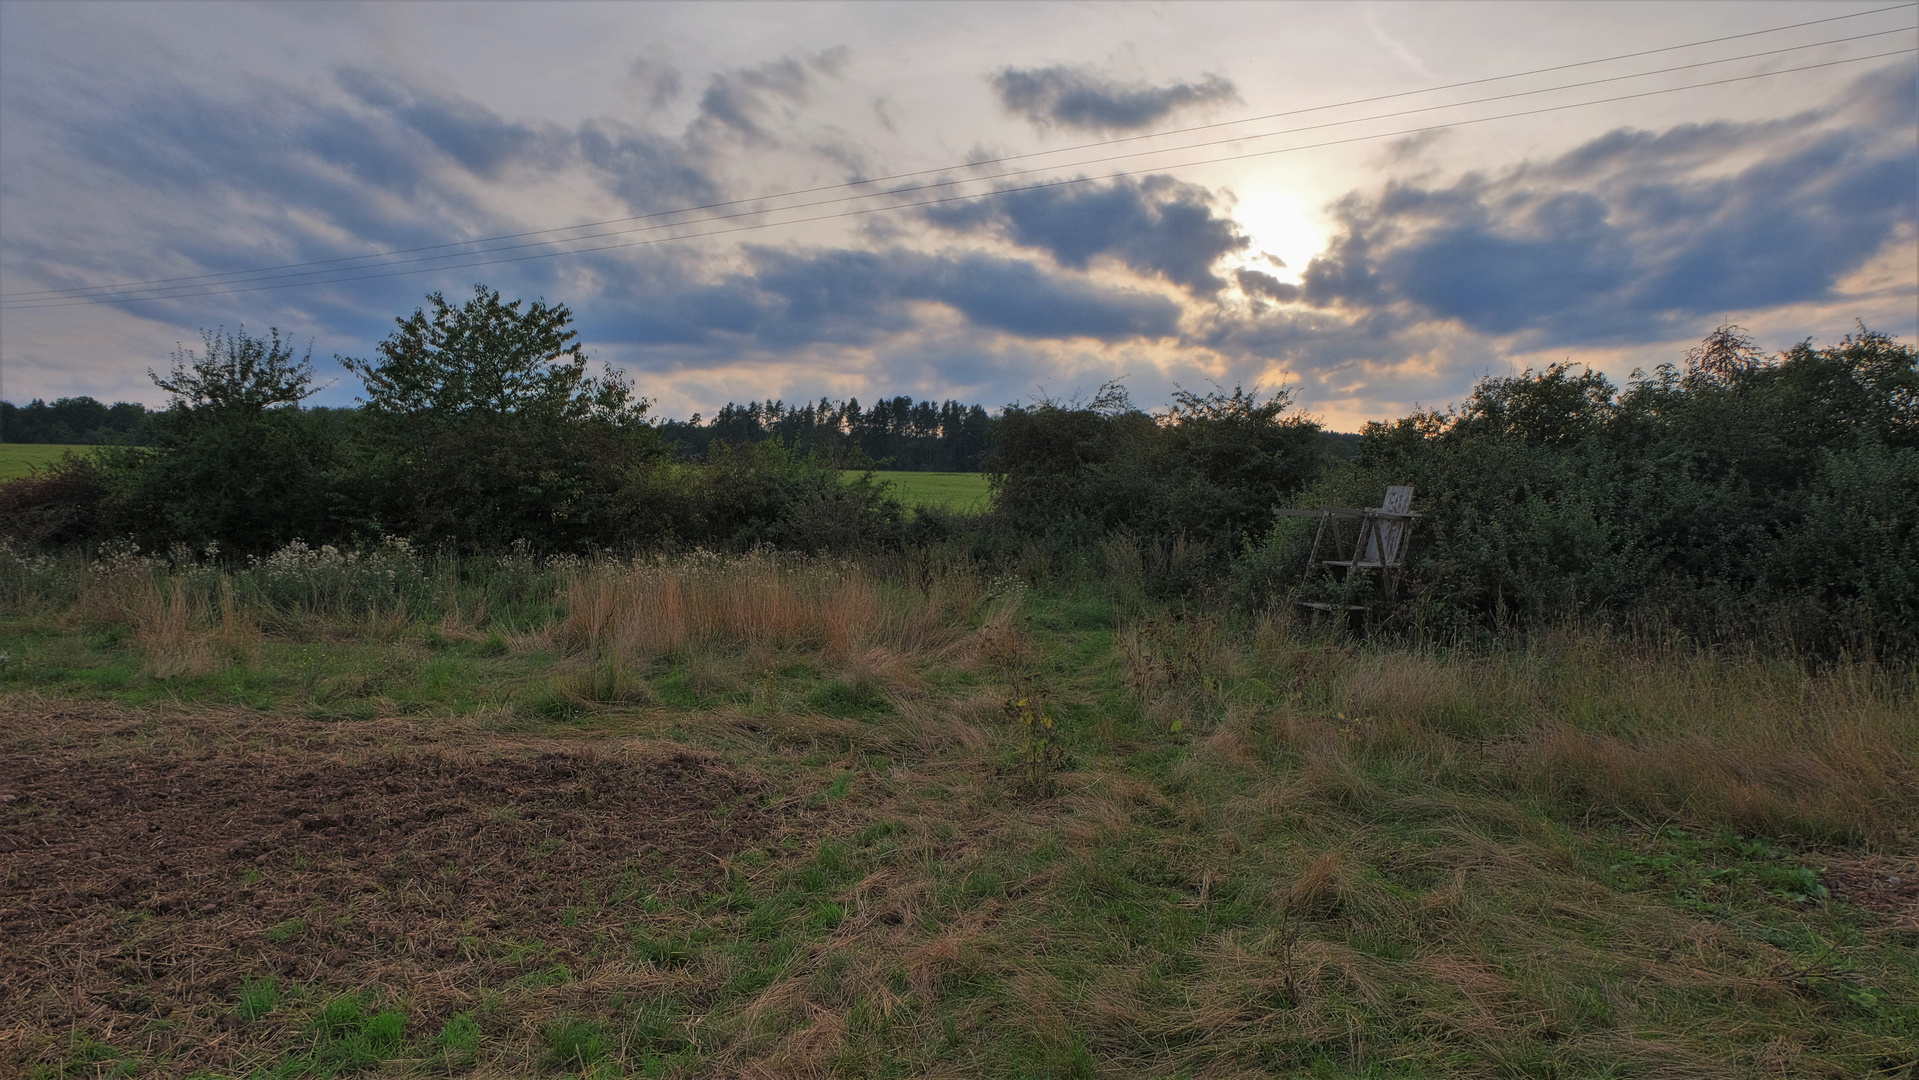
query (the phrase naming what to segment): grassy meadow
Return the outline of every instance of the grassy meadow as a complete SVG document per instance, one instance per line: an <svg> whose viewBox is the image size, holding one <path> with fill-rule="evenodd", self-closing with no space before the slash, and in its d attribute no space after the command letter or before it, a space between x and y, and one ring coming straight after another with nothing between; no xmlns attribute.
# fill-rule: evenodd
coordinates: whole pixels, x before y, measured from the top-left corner
<svg viewBox="0 0 1919 1080"><path fill-rule="evenodd" d="M95 448L81 445L0 443L0 482L24 477L35 467L43 468L53 464L68 451L83 454Z"/></svg>
<svg viewBox="0 0 1919 1080"><path fill-rule="evenodd" d="M242 570L112 551L92 563L0 551L0 1070L33 1076L391 1076L1592 1077L1909 1077L1919 1056L1919 676L1870 664L1805 665L1568 630L1474 648L1354 640L1276 610L1248 616L1152 598L1123 560L1097 585L990 572L936 557L431 560L398 545L361 555L294 547Z"/></svg>
<svg viewBox="0 0 1919 1080"><path fill-rule="evenodd" d="M977 512L985 510L990 500L990 492L985 475L980 473L904 471L874 471L875 478L889 488L889 493L909 508L921 506L936 506L957 512ZM850 471L843 475L857 476L861 473Z"/></svg>

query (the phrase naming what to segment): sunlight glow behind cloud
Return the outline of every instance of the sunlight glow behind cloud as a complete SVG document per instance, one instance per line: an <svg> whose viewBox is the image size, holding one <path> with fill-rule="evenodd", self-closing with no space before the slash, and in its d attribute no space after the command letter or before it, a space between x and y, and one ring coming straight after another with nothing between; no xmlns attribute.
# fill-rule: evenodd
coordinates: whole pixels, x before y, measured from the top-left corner
<svg viewBox="0 0 1919 1080"><path fill-rule="evenodd" d="M589 354L625 367L669 415L712 410L726 400L904 393L1001 404L1045 390L1065 396L1125 373L1142 404L1203 380L1296 384L1302 404L1340 427L1460 398L1479 375L1570 357L1624 373L1672 357L1724 318L1743 322L1774 348L1867 324L1910 339L1919 329L1912 56L1451 130L1256 158L1252 133L1465 99L1459 90L1192 135L1243 141L1140 160L1131 176L1074 161L1167 144L1153 139L1033 160L1059 169L942 192L1004 192L991 198L531 261L248 292L209 292L123 306L29 307L16 294L333 259L639 215L1385 94L1844 14L1828 4L1102 6L1090 21L1053 6L359 6L49 5L0 3L0 267L7 295L0 351L9 399L77 394L159 401L144 372L204 325L277 326L326 356L363 354L432 289L464 293L475 281L572 305ZM1745 74L1914 45L1909 32L1726 69ZM1284 146L1492 114L1484 107L1303 134ZM1736 42L1594 70L1636 71L1761 47ZM707 229L779 220L778 204L747 203ZM1913 8L1848 22L1844 34L1912 26ZM1766 47L1824 40L1818 26L1767 39ZM598 244L651 239L643 221ZM1542 76L1499 84L1499 93L1554 85ZM321 400L352 400L344 378Z"/></svg>

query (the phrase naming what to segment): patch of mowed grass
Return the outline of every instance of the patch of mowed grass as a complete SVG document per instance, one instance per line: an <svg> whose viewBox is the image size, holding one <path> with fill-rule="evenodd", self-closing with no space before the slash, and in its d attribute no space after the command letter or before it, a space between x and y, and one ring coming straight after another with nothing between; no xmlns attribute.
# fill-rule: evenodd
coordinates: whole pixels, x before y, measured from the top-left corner
<svg viewBox="0 0 1919 1080"><path fill-rule="evenodd" d="M276 977L270 975L262 977L246 977L238 992L238 1000L232 1014L244 1021L258 1020L277 1009L288 996Z"/></svg>
<svg viewBox="0 0 1919 1080"><path fill-rule="evenodd" d="M472 1069L477 1062L483 1037L482 1028L469 1012L460 1012L449 1017L433 1040L433 1046L441 1066L451 1071Z"/></svg>
<svg viewBox="0 0 1919 1080"><path fill-rule="evenodd" d="M262 640L245 656L211 656L197 668L176 671L157 668L150 652L117 626L81 636L62 629L56 621L30 617L0 620L0 638L7 641L8 660L0 663L0 689L30 690L79 697L100 697L137 707L163 703L232 704L265 711L292 707L323 717L364 718L377 712L463 715L504 705L515 697L515 685L552 669L559 657L543 651L495 654L481 646L430 647L426 628L402 628L386 640L373 642L327 638L316 640Z"/></svg>
<svg viewBox="0 0 1919 1080"><path fill-rule="evenodd" d="M66 1055L59 1063L35 1065L27 1073L28 1080L62 1080L67 1077L101 1078L111 1080L139 1075L143 1064L140 1056L83 1033L77 1033L70 1039Z"/></svg>

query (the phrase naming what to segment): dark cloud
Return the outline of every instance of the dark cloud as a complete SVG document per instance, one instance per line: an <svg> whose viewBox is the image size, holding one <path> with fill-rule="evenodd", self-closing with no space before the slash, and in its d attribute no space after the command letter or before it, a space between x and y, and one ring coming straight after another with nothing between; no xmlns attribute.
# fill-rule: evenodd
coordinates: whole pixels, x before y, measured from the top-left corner
<svg viewBox="0 0 1919 1080"><path fill-rule="evenodd" d="M1180 306L1160 295L1101 286L1071 275L1051 273L1026 261L978 253L927 254L898 248L880 252L839 249L793 251L751 247L752 272L730 275L719 282L634 290L635 312L597 333L623 343L681 345L732 341L760 349L787 349L822 343L865 345L917 329L924 321L914 306L931 302L955 311L972 327L1029 340L1091 339L1106 342L1174 337L1179 333Z"/></svg>
<svg viewBox="0 0 1919 1080"><path fill-rule="evenodd" d="M589 120L581 125L575 139L580 159L598 173L601 182L637 213L657 212L684 206L710 203L720 199L719 189L706 168L696 160L683 142L610 120Z"/></svg>
<svg viewBox="0 0 1919 1080"><path fill-rule="evenodd" d="M1235 273L1236 281L1242 291L1249 296L1258 296L1282 302L1290 302L1298 299L1302 291L1299 285L1282 282L1272 275L1247 268L1240 268Z"/></svg>
<svg viewBox="0 0 1919 1080"><path fill-rule="evenodd" d="M361 255L369 251L443 244L462 237L515 231L515 225L473 199L473 185L447 182L459 173L492 181L583 173L641 214L721 198L705 159L681 139L656 135L613 120L588 120L576 129L512 121L468 99L439 96L375 72L348 68L333 73L341 96L313 95L255 85L245 97L216 96L181 84L156 88L132 103L82 116L62 126L58 137L81 156L149 192L167 192L166 215L194 221L166 233L155 257L166 261L149 274L114 272L113 277L168 276ZM43 264L52 284L64 278L50 260ZM476 268L465 273L501 277L504 271Z"/></svg>
<svg viewBox="0 0 1919 1080"><path fill-rule="evenodd" d="M1098 132L1132 131L1151 126L1181 108L1240 100L1234 84L1220 75L1208 75L1197 82L1181 82L1159 87L1142 82L1122 83L1087 67L1054 66L1028 69L1004 68L988 78L1003 108L1041 127L1056 126Z"/></svg>
<svg viewBox="0 0 1919 1080"><path fill-rule="evenodd" d="M1141 179L1123 178L1107 183L1090 182L1010 191L987 198L928 208L921 213L927 221L954 232L991 232L1021 246L1045 250L1062 266L1084 271L1097 256L1111 256L1142 275L1163 278L1198 296L1213 296L1227 285L1213 270L1219 259L1251 245L1232 219L1215 213L1210 191L1163 175Z"/></svg>
<svg viewBox="0 0 1919 1080"><path fill-rule="evenodd" d="M59 135L77 155L150 195L163 193L147 223L153 246L144 254L119 248L107 253L120 262L112 277L164 277L359 255L375 250L443 243L487 224L489 215L469 199L463 186L439 182L448 168L466 168L402 117L359 101L327 101L259 87L245 100L216 98L179 86L155 90L134 103L73 119ZM497 158L481 163L490 170L501 165Z"/></svg>
<svg viewBox="0 0 1919 1080"><path fill-rule="evenodd" d="M637 99L644 101L648 110L657 110L677 99L683 89L682 76L671 64L645 58L637 58L629 64L627 76L628 91Z"/></svg>
<svg viewBox="0 0 1919 1080"><path fill-rule="evenodd" d="M836 76L843 70L850 52L840 46L808 57L789 57L752 67L714 74L700 100L700 112L690 132L701 135L728 134L750 143L768 145L777 142L774 131L780 118L790 116L792 107L806 103L819 76Z"/></svg>
<svg viewBox="0 0 1919 1080"><path fill-rule="evenodd" d="M1909 135L1919 120L1909 93L1898 107L1868 84L1856 96L1881 102L1885 123L1836 126L1818 114L1762 124L1689 125L1661 133L1613 131L1550 162L1494 177L1472 174L1444 188L1397 182L1374 196L1351 195L1334 207L1341 231L1303 275L1307 301L1358 308L1400 306L1491 334L1534 333L1545 343L1611 343L1665 340L1681 325L1723 312L1834 299L1837 282L1881 251L1898 229L1919 219L1919 156ZM1710 168L1729 159L1746 162L1734 172Z"/></svg>
<svg viewBox="0 0 1919 1080"><path fill-rule="evenodd" d="M565 152L569 137L559 129L512 122L476 102L432 94L376 72L358 68L342 68L334 75L338 85L361 104L387 115L474 174L493 177L510 164L536 164L552 167Z"/></svg>

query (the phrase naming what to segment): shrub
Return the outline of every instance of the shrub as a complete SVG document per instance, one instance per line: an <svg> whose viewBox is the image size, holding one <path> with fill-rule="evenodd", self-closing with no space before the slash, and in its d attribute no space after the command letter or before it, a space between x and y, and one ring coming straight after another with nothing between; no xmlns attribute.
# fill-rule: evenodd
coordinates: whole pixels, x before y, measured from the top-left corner
<svg viewBox="0 0 1919 1080"><path fill-rule="evenodd" d="M1246 541L1262 539L1271 526L1271 507L1315 478L1329 459L1316 423L1287 413L1293 401L1285 391L1266 397L1242 389L1199 395L1181 391L1168 413L1155 417L1133 407L1121 388L1108 385L1085 407L1045 400L1027 408L1007 408L985 466L996 495L992 523L1018 537L1036 539L1055 550L1089 549L1117 531L1147 543L1168 546L1184 541L1204 553L1199 563L1214 572Z"/></svg>
<svg viewBox="0 0 1919 1080"><path fill-rule="evenodd" d="M203 332L204 354L178 348L168 374L149 373L156 385L173 396L167 411L153 418L151 450L122 449L98 456L108 489L97 526L108 536L134 535L155 548L182 541L198 548L211 541L236 551L266 552L296 537L319 537L338 519L332 470L335 443L321 424L298 407L313 392L311 364L274 330L264 339L240 330Z"/></svg>
<svg viewBox="0 0 1919 1080"><path fill-rule="evenodd" d="M1458 626L1542 625L1587 612L1678 629L1702 641L1765 638L1808 649L1869 651L1911 648L1919 632L1919 351L1864 329L1823 350L1804 342L1774 359L1764 359L1736 327L1721 327L1679 367L1667 366L1617 392L1602 375L1557 364L1542 372L1485 380L1457 413L1420 412L1391 424L1367 425L1356 465L1334 472L1299 499L1300 505L1372 505L1388 484L1411 484L1420 513L1410 568L1413 606L1423 620ZM1255 603L1283 595L1302 572L1311 522L1301 522L1243 551L1235 574L1240 596Z"/></svg>
<svg viewBox="0 0 1919 1080"><path fill-rule="evenodd" d="M0 484L0 537L30 545L54 546L78 543L100 534L104 503L110 491L111 480L94 455L82 456L69 451L50 467L35 470L27 476Z"/></svg>

